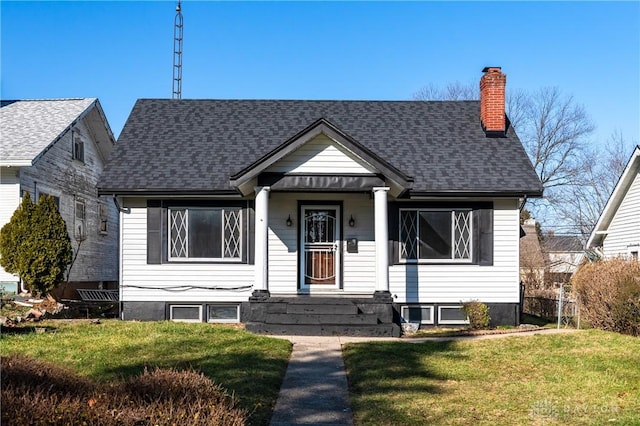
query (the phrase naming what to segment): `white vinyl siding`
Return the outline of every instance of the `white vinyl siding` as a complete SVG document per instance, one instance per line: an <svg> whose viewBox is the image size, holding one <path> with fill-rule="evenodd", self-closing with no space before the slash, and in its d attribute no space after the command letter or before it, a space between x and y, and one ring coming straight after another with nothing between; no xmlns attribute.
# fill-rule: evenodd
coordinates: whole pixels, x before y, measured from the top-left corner
<svg viewBox="0 0 640 426"><path fill-rule="evenodd" d="M296 194L272 193L270 198L269 225L269 289L272 294L297 294L298 290L298 200L319 201L342 201L343 237L341 242L342 252L342 288L340 292L352 294L372 294L374 290L375 276L375 248L373 230L373 203L367 194ZM348 253L346 247L347 238L358 238L358 253ZM355 227L348 227L348 218L354 216ZM286 227L286 219L290 215L293 222L291 227Z"/></svg>
<svg viewBox="0 0 640 426"><path fill-rule="evenodd" d="M273 165L266 170L268 172L274 172L298 174L365 174L375 172L374 168L363 160L341 146L325 135L320 135L302 146Z"/></svg>
<svg viewBox="0 0 640 426"><path fill-rule="evenodd" d="M483 266L468 264L407 264L390 266L390 291L396 303L445 303L458 304L462 301L477 299L487 303L517 303L519 299L519 219L518 201L514 200L495 200L494 205L494 261L492 266Z"/></svg>
<svg viewBox="0 0 640 426"><path fill-rule="evenodd" d="M372 295L375 289L375 269L374 210L373 201L368 194L302 194L273 192L269 201L268 261L269 289L272 295L298 295L298 272L299 228L298 203L317 203L342 202L342 281L340 289L325 292L349 295ZM390 266L390 290L396 303L410 303L459 305L461 301L479 299L486 303L517 303L519 299L518 259L519 223L518 203L516 199L494 201L494 259L492 267L469 264L403 264ZM146 201L125 200L125 207L130 207L130 213L122 213L122 301L165 301L189 303L196 300L203 303L245 301L251 294L252 288L238 291L230 288L252 285L254 281L254 265L226 263L175 263L148 265L146 253ZM350 238L358 239L358 253L347 253L346 240ZM194 286L187 291L167 291L180 286ZM228 290L211 291L199 288L217 286ZM349 228L347 218L354 216L355 226ZM286 226L288 216L292 218L292 226Z"/></svg>
<svg viewBox="0 0 640 426"><path fill-rule="evenodd" d="M633 182L616 212L609 226L608 231L603 243L603 250L606 257L624 256L628 256L628 246L640 245L640 172L635 177Z"/></svg>
<svg viewBox="0 0 640 426"><path fill-rule="evenodd" d="M14 212L20 204L20 188L17 176L20 169L14 167L8 168L2 167L0 170L0 228L9 222ZM0 281L16 282L19 279L15 276L7 273L0 266Z"/></svg>
<svg viewBox="0 0 640 426"><path fill-rule="evenodd" d="M130 212L122 214L122 242L121 253L122 277L122 300L126 302L133 301L157 301L192 302L196 300L203 303L216 301L231 302L247 300L251 293L251 288L240 290L236 288L253 285L254 279L254 265L230 263L181 263L147 264L147 230L146 226L147 216L146 202L142 200L128 200L124 201L124 206L130 208ZM219 290L212 290L215 286Z"/></svg>

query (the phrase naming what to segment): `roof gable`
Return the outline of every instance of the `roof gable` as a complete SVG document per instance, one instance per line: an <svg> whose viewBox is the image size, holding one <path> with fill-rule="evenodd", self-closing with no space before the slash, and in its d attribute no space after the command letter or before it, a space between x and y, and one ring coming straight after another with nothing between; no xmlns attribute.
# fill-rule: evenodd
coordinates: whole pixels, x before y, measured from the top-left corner
<svg viewBox="0 0 640 426"><path fill-rule="evenodd" d="M591 234L587 243L587 248L593 248L601 245L605 235L617 211L627 195L631 187L635 180L640 179L640 146L636 146L621 176L603 210Z"/></svg>
<svg viewBox="0 0 640 426"><path fill-rule="evenodd" d="M252 180L263 172L267 172L279 164L284 164L286 158L290 158L305 148L311 148L305 157L310 160L313 156L318 154L318 150L311 146L322 134L330 140L329 145L333 145L339 151L350 157L352 165L362 169L366 173L380 173L389 179L398 189L398 193L409 188L411 179L384 160L378 157L362 145L351 138L331 123L322 118L286 141L240 172L231 177L231 185L238 188L244 195L253 191ZM333 169L320 173L301 172L305 174L342 174ZM315 148L323 148L316 145Z"/></svg>
<svg viewBox="0 0 640 426"><path fill-rule="evenodd" d="M272 173L311 174L373 174L377 173L376 169L370 164L350 151L345 147L324 134L320 134L306 143L295 151L289 154L265 169L265 172ZM328 170L327 165L333 166Z"/></svg>
<svg viewBox="0 0 640 426"><path fill-rule="evenodd" d="M31 166L49 146L55 143L79 121L86 118L89 127L93 135L106 142L98 145L100 153L106 160L111 152L115 141L102 110L97 99L93 98L84 98L80 99L23 100L13 101L3 101L0 110L0 156L2 165Z"/></svg>

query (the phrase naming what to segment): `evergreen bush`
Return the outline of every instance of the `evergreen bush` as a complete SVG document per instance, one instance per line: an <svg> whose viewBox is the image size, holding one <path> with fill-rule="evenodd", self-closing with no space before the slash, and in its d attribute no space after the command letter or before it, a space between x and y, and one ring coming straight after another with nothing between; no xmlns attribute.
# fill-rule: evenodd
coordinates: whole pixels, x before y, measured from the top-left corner
<svg viewBox="0 0 640 426"><path fill-rule="evenodd" d="M26 256L25 253L27 251L30 223L35 207L28 192L25 192L20 205L14 212L9 222L4 225L0 230L0 264L6 272L13 274L21 275L21 271L27 266L22 263Z"/></svg>
<svg viewBox="0 0 640 426"><path fill-rule="evenodd" d="M54 289L56 285L63 281L65 272L72 259L72 248L66 225L59 212L52 197L44 194L36 205L32 203L29 194L25 193L21 204L7 224L0 231L0 263L7 272L17 274L34 295L43 295Z"/></svg>

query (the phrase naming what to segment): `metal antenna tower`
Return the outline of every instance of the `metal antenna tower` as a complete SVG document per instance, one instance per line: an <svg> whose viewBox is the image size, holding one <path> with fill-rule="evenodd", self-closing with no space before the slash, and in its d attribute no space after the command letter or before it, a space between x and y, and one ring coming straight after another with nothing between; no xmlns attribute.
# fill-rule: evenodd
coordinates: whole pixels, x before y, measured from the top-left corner
<svg viewBox="0 0 640 426"><path fill-rule="evenodd" d="M181 2L179 0L176 9L176 14L174 22L174 32L173 67L173 80L172 99L182 99L182 61L183 39L183 17L181 11Z"/></svg>

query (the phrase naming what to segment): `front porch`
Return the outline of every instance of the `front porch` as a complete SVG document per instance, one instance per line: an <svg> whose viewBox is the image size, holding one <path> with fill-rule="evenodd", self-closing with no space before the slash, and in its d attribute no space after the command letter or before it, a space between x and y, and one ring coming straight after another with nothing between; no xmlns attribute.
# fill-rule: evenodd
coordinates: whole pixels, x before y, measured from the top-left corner
<svg viewBox="0 0 640 426"><path fill-rule="evenodd" d="M247 330L258 334L288 335L351 336L400 337L400 327L394 317L394 311L391 298L385 295L377 294L372 297L337 297L302 295L298 296L274 296L254 299L242 304L241 313L241 322L245 323Z"/></svg>
<svg viewBox="0 0 640 426"><path fill-rule="evenodd" d="M242 304L241 319L249 331L266 334L297 335L400 336L399 320L394 321L394 312L389 286L387 194L389 187L371 187L371 198L356 194L325 193L320 201L317 194L273 194L270 187L257 187L255 206L255 274L254 289L249 301ZM348 245L349 239L355 241L355 248ZM295 214L291 216L293 202L296 206ZM355 223L354 214L357 218L365 221ZM293 266L284 270L283 263ZM358 241L363 245L359 250Z"/></svg>

